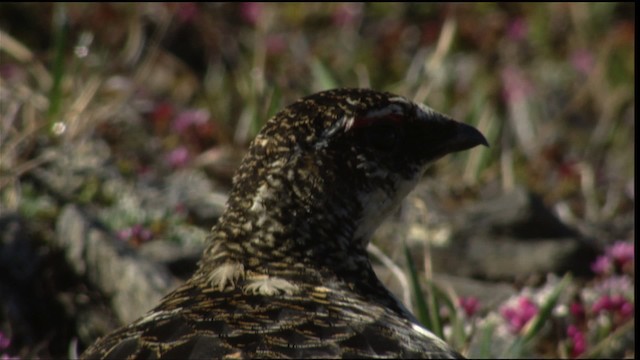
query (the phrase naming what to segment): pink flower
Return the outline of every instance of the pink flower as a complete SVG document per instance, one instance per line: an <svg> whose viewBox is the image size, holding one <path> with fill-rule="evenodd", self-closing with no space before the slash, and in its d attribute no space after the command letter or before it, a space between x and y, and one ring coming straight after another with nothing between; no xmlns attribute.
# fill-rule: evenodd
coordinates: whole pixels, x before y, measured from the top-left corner
<svg viewBox="0 0 640 360"><path fill-rule="evenodd" d="M501 75L503 90L503 96L505 100L510 103L514 102L523 101L532 95L534 91L534 87L530 80L526 77L524 72L520 69L513 66L509 66L502 70Z"/></svg>
<svg viewBox="0 0 640 360"><path fill-rule="evenodd" d="M479 300L476 298L472 296L468 297L463 297L459 298L459 305L464 311L467 317L472 317L478 310L480 306L479 305Z"/></svg>
<svg viewBox="0 0 640 360"><path fill-rule="evenodd" d="M600 255L591 265L592 270L597 274L602 275L608 275L613 274L616 269L620 270L623 272L628 269L629 265L633 266L635 257L635 246L633 242L618 241L606 249L604 255Z"/></svg>
<svg viewBox="0 0 640 360"><path fill-rule="evenodd" d="M584 307L582 303L576 301L571 303L569 309L569 311L574 318L580 320L585 318L585 311Z"/></svg>
<svg viewBox="0 0 640 360"><path fill-rule="evenodd" d="M630 242L618 241L606 250L606 254L612 259L620 266L622 267L628 263L634 261L634 244Z"/></svg>
<svg viewBox="0 0 640 360"><path fill-rule="evenodd" d="M619 294L625 294L630 293L634 291L634 279L627 275L616 276L618 275L613 275L602 279L604 280L596 284L595 289L598 293L605 294L610 294L614 293Z"/></svg>
<svg viewBox="0 0 640 360"><path fill-rule="evenodd" d="M210 116L208 111L203 109L194 109L190 110L182 111L174 120L172 126L173 129L182 134L186 131L191 127L195 127L206 124L209 120Z"/></svg>
<svg viewBox="0 0 640 360"><path fill-rule="evenodd" d="M595 65L595 61L592 53L584 49L580 49L571 54L570 62L576 70L584 75L588 75L593 69Z"/></svg>
<svg viewBox="0 0 640 360"><path fill-rule="evenodd" d="M634 317L635 313L634 312L634 304L630 302L626 301L620 306L619 310L619 314L621 315L623 321L625 321Z"/></svg>
<svg viewBox="0 0 640 360"><path fill-rule="evenodd" d="M241 18L246 22L254 26L258 23L259 19L262 15L263 11L263 4L258 2L242 2L240 5L240 10Z"/></svg>
<svg viewBox="0 0 640 360"><path fill-rule="evenodd" d="M515 306L505 306L501 308L501 314L508 322L512 332L516 334L521 332L524 327L538 312L538 306L528 298L524 296L518 299L518 304Z"/></svg>
<svg viewBox="0 0 640 360"><path fill-rule="evenodd" d="M571 345L571 357L576 358L582 354L586 351L586 344L587 346L586 339L584 333L579 330L575 325L572 324L567 327L567 335L569 336Z"/></svg>
<svg viewBox="0 0 640 360"><path fill-rule="evenodd" d="M516 42L523 40L526 36L528 32L528 26L527 22L524 18L520 17L510 22L507 27L507 37Z"/></svg>
<svg viewBox="0 0 640 360"><path fill-rule="evenodd" d="M185 166L188 162L190 158L189 150L185 146L181 146L169 152L166 156L166 161L171 167L176 168L180 168Z"/></svg>
<svg viewBox="0 0 640 360"><path fill-rule="evenodd" d="M2 350L6 349L10 346L11 342L11 339L5 335L1 330L0 333L0 350Z"/></svg>
<svg viewBox="0 0 640 360"><path fill-rule="evenodd" d="M595 314L599 314L603 311L609 311L613 310L613 306L609 295L605 295L601 297L592 305L592 310Z"/></svg>
<svg viewBox="0 0 640 360"><path fill-rule="evenodd" d="M148 229L144 227L140 224L137 224L129 228L124 229L118 232L118 236L121 240L130 241L137 243L141 243L149 241L153 238L153 233Z"/></svg>
<svg viewBox="0 0 640 360"><path fill-rule="evenodd" d="M592 306L592 312L596 314L596 315L606 311L613 314L618 316L617 319L623 322L633 317L634 315L634 304L627 300L624 296L618 294L616 295L605 295L598 299Z"/></svg>
<svg viewBox="0 0 640 360"><path fill-rule="evenodd" d="M613 273L614 267L613 269L613 264L609 256L603 255L599 255L596 259L591 265L591 268L593 272L599 275L605 275Z"/></svg>
<svg viewBox="0 0 640 360"><path fill-rule="evenodd" d="M155 134L166 134L169 129L170 122L174 115L174 109L173 105L167 102L160 102L155 105L148 118L149 122L152 124L153 128Z"/></svg>

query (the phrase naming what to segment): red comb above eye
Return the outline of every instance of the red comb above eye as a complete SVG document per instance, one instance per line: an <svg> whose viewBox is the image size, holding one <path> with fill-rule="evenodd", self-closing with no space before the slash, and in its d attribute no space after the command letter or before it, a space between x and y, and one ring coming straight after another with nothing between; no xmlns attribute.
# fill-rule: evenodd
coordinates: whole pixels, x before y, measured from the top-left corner
<svg viewBox="0 0 640 360"><path fill-rule="evenodd" d="M388 114L381 116L364 116L356 117L347 122L346 126L347 130L354 129L363 128L371 126L386 124L401 124L403 120L403 116L399 114Z"/></svg>

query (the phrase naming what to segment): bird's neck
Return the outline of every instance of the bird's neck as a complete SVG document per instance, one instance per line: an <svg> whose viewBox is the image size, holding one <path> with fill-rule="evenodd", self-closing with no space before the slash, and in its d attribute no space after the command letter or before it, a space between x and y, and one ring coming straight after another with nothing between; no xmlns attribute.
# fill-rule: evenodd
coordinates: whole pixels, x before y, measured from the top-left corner
<svg viewBox="0 0 640 360"><path fill-rule="evenodd" d="M358 195L334 185L330 186L309 168L299 170L284 170L257 177L253 173L238 177L225 211L212 231L210 245L201 262L201 267L212 269L227 261L240 262L246 271L273 274L280 276L300 276L301 269L319 274L326 273L344 277L368 276L372 273L366 250L370 233L362 234L358 232L363 213Z"/></svg>
<svg viewBox="0 0 640 360"><path fill-rule="evenodd" d="M226 273L229 285L233 282L242 283L243 291L256 291L270 296L273 292L294 292L300 284L317 288L341 289L353 293L364 294L369 301L377 301L404 316L412 316L384 286L373 271L366 249L368 241L356 238L358 231L357 219L363 215L355 199L348 204L322 203L322 199L314 199L316 206L309 208L292 207L291 203L300 200L289 196L296 192L271 193L263 188L252 200L237 203L231 202L226 211L212 231L211 242L200 264L200 273L210 284L221 289L227 286L226 280L219 274ZM312 208L327 210L313 212ZM274 283L269 283L266 279L273 279Z"/></svg>
<svg viewBox="0 0 640 360"><path fill-rule="evenodd" d="M349 209L324 206L323 211L313 211L309 208L291 206L289 194L269 194L264 190L259 192L250 205L239 208L230 206L213 230L210 248L224 248L229 258L243 263L246 270L283 276L289 273L297 273L301 269L324 271L347 274L360 272L369 267L365 240L354 240L356 225L352 217L348 215Z"/></svg>

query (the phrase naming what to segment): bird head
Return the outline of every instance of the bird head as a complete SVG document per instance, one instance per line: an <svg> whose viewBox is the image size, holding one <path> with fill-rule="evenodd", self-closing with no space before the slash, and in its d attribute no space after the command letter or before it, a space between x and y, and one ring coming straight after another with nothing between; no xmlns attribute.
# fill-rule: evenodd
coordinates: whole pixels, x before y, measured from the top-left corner
<svg viewBox="0 0 640 360"><path fill-rule="evenodd" d="M363 252L373 232L387 214L393 210L415 185L432 162L449 153L465 150L487 142L483 135L473 127L455 121L421 104L417 104L397 95L364 89L337 89L317 93L293 103L270 119L254 140L235 177L228 210L222 217L237 227L235 236L246 250L264 252L268 250L270 258L275 254L305 258L306 254L317 258L325 253L331 253L333 258L339 261L341 253ZM227 238L235 235L226 233Z"/></svg>

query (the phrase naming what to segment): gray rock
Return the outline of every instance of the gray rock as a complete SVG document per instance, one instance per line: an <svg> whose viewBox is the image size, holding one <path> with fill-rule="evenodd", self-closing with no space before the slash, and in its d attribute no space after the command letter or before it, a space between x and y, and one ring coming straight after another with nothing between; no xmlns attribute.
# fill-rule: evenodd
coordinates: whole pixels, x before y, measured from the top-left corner
<svg viewBox="0 0 640 360"><path fill-rule="evenodd" d="M165 265L171 271L173 275L186 279L196 270L196 265L203 253L206 246L204 241L199 243L193 242L188 242L179 244L174 242L159 239L143 244L138 250L140 255L156 263Z"/></svg>
<svg viewBox="0 0 640 360"><path fill-rule="evenodd" d="M432 184L422 184L405 202L400 212L377 233L377 238L390 240L380 247L389 249L401 239L405 240L417 264L423 263L427 243L433 270L437 272L487 279L506 280L522 280L535 274L572 272L576 274L587 274L590 270L589 264L596 257L596 252L589 242L574 230L564 224L547 208L539 197L523 188L517 188L513 192L453 208L443 200L447 195Z"/></svg>
<svg viewBox="0 0 640 360"><path fill-rule="evenodd" d="M78 274L83 275L103 293L111 299L113 309L121 323L129 323L146 312L166 294L177 286L177 282L166 268L139 255L125 243L114 238L97 223L92 220L77 207L71 205L64 208L58 220L56 228L58 246L63 249L68 262Z"/></svg>

